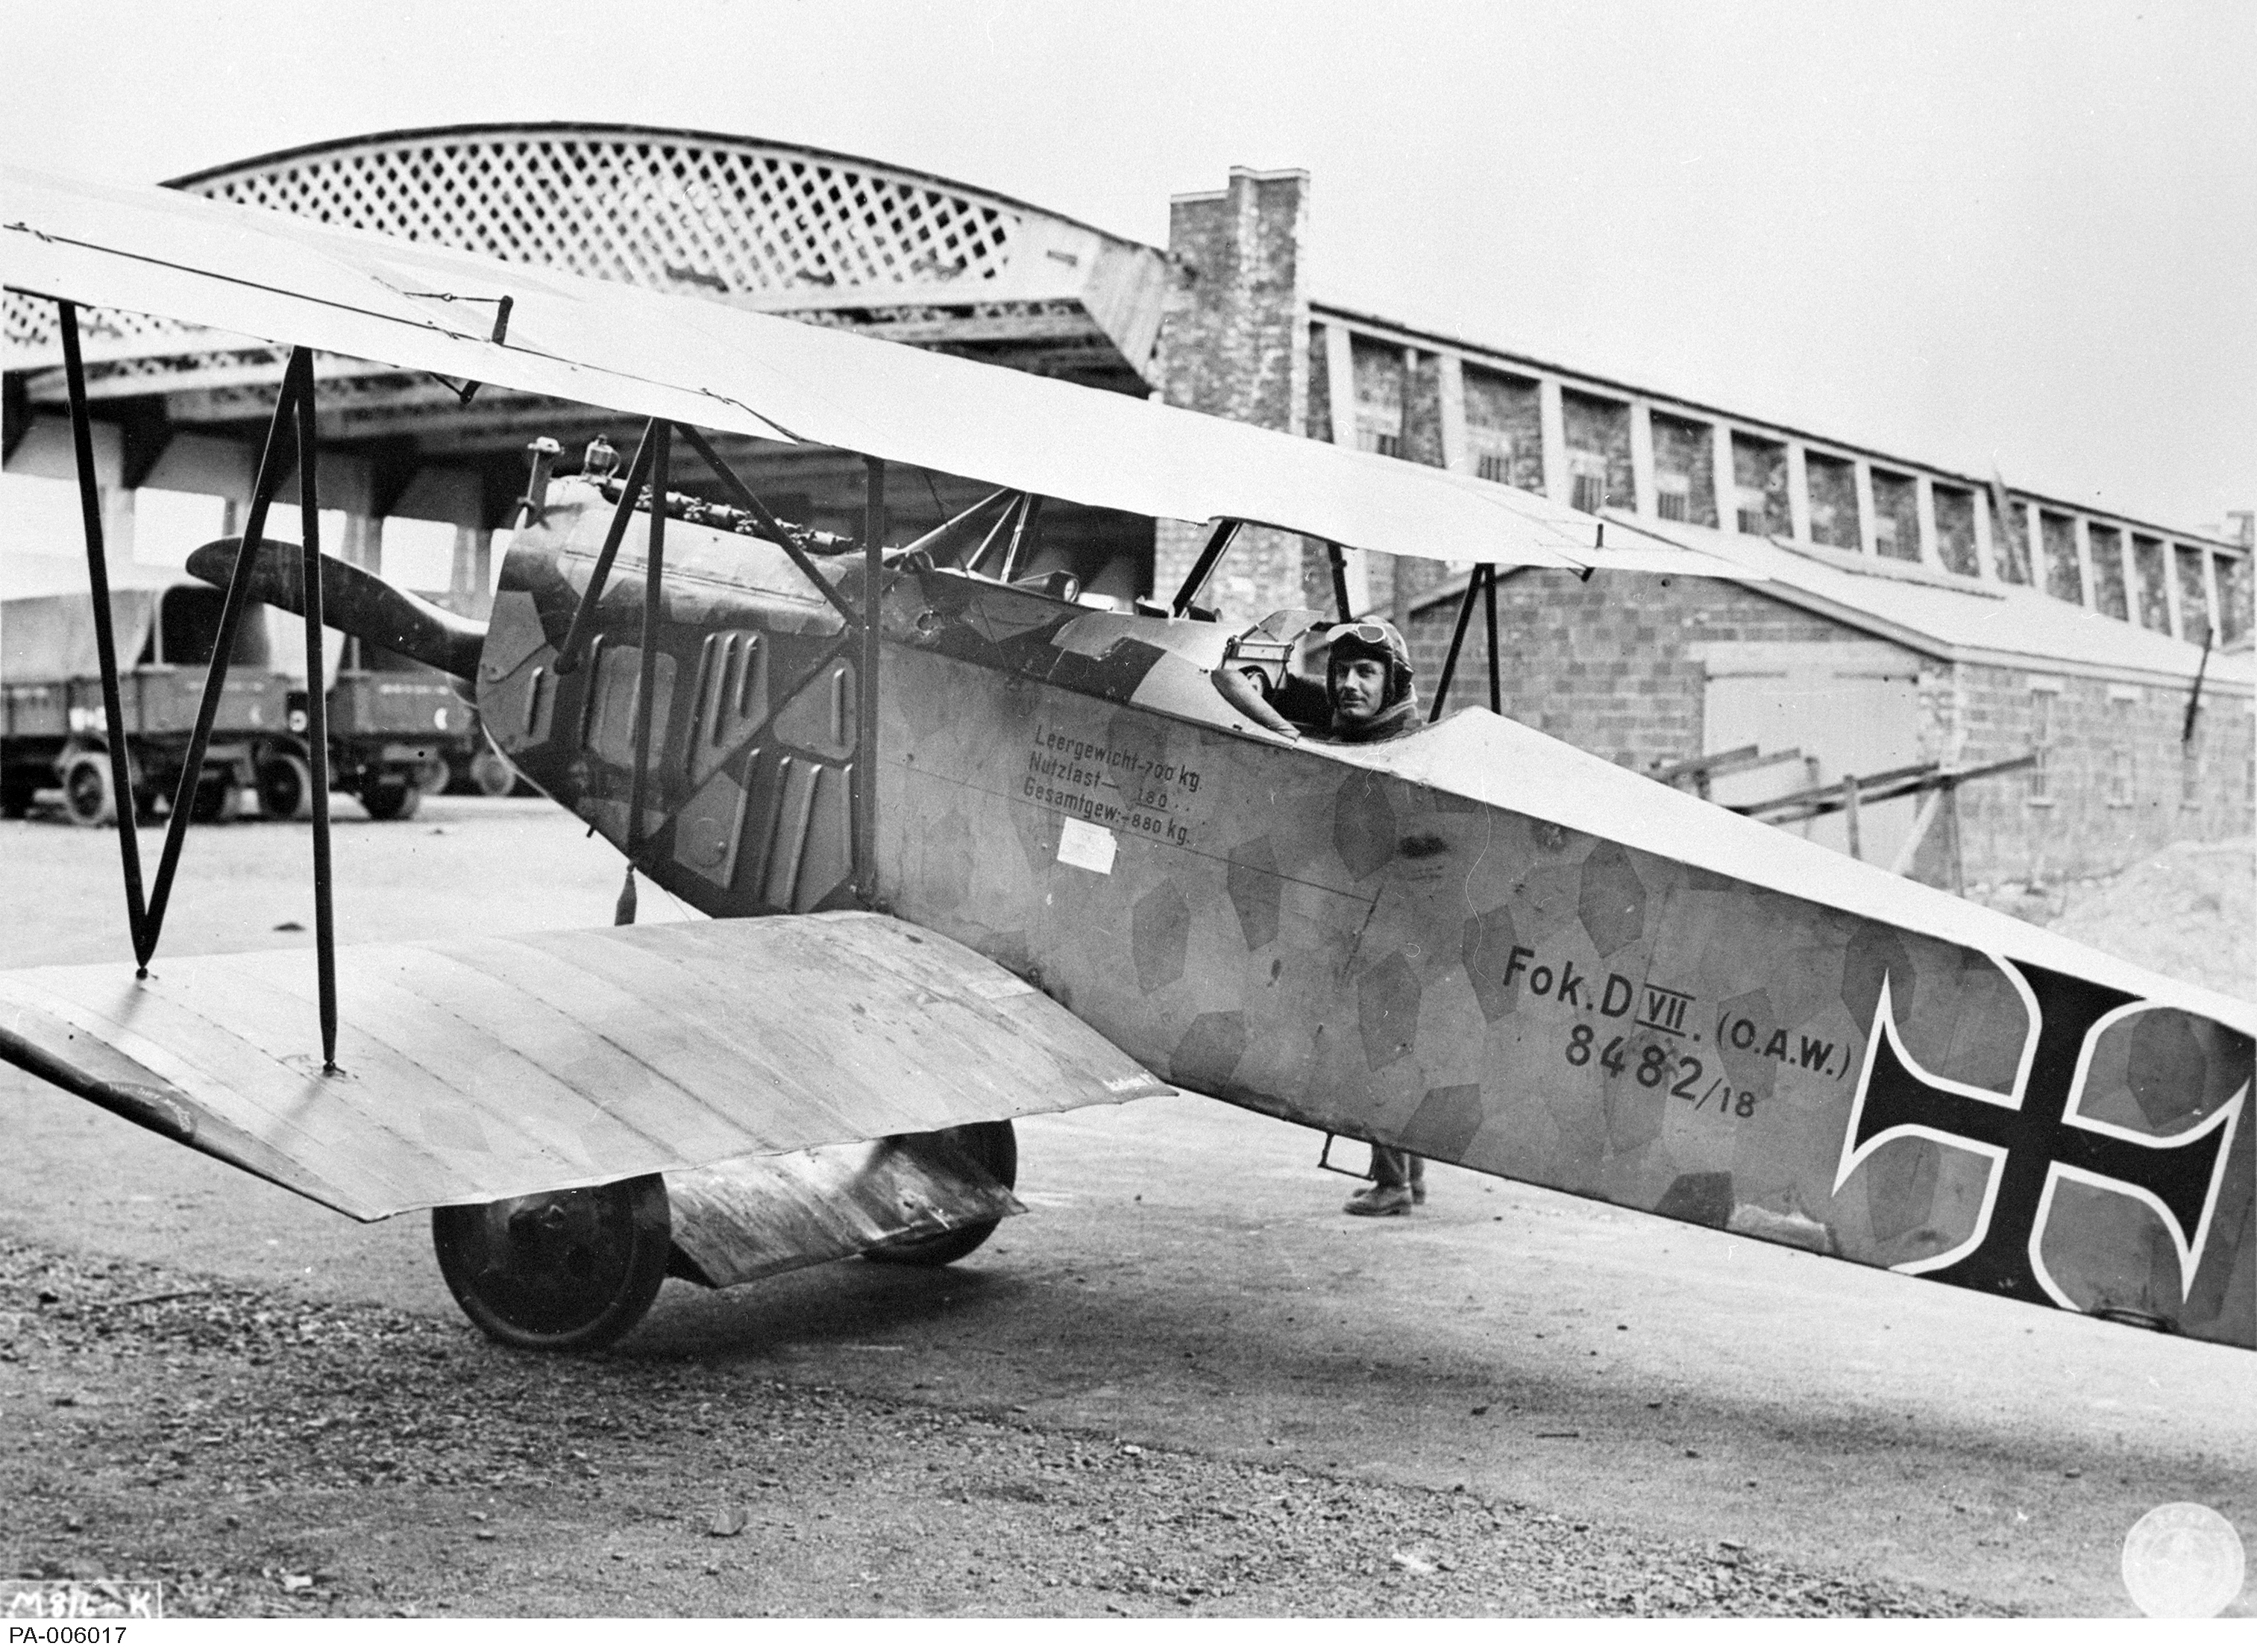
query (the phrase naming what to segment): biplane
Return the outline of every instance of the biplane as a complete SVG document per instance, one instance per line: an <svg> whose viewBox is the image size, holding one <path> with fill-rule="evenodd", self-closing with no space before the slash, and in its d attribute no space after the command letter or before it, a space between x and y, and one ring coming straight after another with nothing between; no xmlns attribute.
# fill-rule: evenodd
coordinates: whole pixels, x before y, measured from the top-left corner
<svg viewBox="0 0 2257 1652"><path fill-rule="evenodd" d="M216 958L156 953L189 811L176 808L145 895L135 836L118 834L135 962L0 975L0 1055L90 1102L364 1221L429 1208L441 1268L471 1318L501 1340L544 1349L598 1346L634 1324L669 1272L715 1286L854 1253L931 1266L965 1255L1014 1210L1015 1117L1185 1089L1324 1131L1635 1209L2021 1301L2257 1347L2257 1142L2246 1119L2257 1013L1660 786L1475 705L1385 744L1328 745L1270 727L1215 687L1233 632L1198 602L1242 526L1465 565L1711 574L1722 565L1511 488L842 333L188 197L10 170L0 218L0 281L58 306L112 730L118 716L76 318L82 306L156 315L291 348L243 533L196 554L234 618L256 597L436 666L472 686L485 724L524 775L620 848L632 868L615 927L412 947L336 945L324 782L314 786L315 950ZM624 411L647 421L629 461L536 462L488 622L445 614L320 551L314 481L315 351ZM1092 606L1065 575L1027 572L1044 498L1213 526L1171 602ZM867 508L852 544L780 520L713 448L715 433L863 455ZM886 542L889 467L980 479L988 497L910 543ZM626 922L638 873L713 920L654 927ZM270 505L297 465L301 542L267 539ZM720 480L718 500L673 488L677 439ZM1312 634L1304 614L1264 621L1270 640Z"/></svg>

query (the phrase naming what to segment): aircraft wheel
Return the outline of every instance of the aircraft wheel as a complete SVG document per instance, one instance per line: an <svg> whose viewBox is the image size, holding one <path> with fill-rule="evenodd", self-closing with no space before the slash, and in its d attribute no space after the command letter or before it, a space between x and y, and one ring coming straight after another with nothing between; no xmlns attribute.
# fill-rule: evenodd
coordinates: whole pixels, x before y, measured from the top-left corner
<svg viewBox="0 0 2257 1652"><path fill-rule="evenodd" d="M371 818L378 821L404 820L413 817L420 806L423 793L412 780L392 777L372 779L364 786L358 795L363 805Z"/></svg>
<svg viewBox="0 0 2257 1652"><path fill-rule="evenodd" d="M262 814L270 819L297 820L310 818L313 811L313 781L309 766L301 759L289 752L277 752L267 757L258 767L256 789Z"/></svg>
<svg viewBox="0 0 2257 1652"><path fill-rule="evenodd" d="M875 1247L864 1253L867 1260L888 1264L937 1267L961 1260L987 1241L1001 1223L989 1219L923 1239ZM960 1126L934 1134L949 1140L1006 1187L1015 1187L1017 1159L1015 1128L1009 1120L1001 1120Z"/></svg>
<svg viewBox="0 0 2257 1652"><path fill-rule="evenodd" d="M651 1174L603 1186L545 1193L481 1205L441 1207L432 1211L434 1243L442 1276L468 1317L489 1336L509 1346L544 1352L579 1352L604 1348L630 1330L647 1310L665 1274L671 1247L669 1209L662 1176Z"/></svg>
<svg viewBox="0 0 2257 1652"><path fill-rule="evenodd" d="M108 753L81 753L66 766L61 777L66 811L74 823L87 827L100 827L112 823L116 818L116 801Z"/></svg>

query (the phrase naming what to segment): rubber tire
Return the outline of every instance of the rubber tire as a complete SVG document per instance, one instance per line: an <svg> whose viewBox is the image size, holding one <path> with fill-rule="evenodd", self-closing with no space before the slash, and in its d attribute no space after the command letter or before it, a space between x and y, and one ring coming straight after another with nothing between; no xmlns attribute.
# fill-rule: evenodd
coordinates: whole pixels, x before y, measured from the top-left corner
<svg viewBox="0 0 2257 1652"><path fill-rule="evenodd" d="M82 752L65 765L60 777L66 810L73 823L94 829L111 825L117 818L116 801L108 753Z"/></svg>
<svg viewBox="0 0 2257 1652"><path fill-rule="evenodd" d="M875 1247L862 1253L867 1260L891 1265L937 1267L953 1263L977 1250L1000 1226L999 1218L980 1222L923 1239ZM1017 1165L1015 1131L1009 1119L964 1126L932 1134L950 1140L1007 1188L1015 1187ZM911 1142L930 1138L912 1136L901 1139Z"/></svg>
<svg viewBox="0 0 2257 1652"><path fill-rule="evenodd" d="M422 796L421 788L410 781L394 778L371 780L364 785L358 794L363 806L371 819L381 822L412 818L419 809Z"/></svg>
<svg viewBox="0 0 2257 1652"><path fill-rule="evenodd" d="M516 773L504 758L492 751L481 751L471 759L469 767L471 780L479 794L492 799L511 795L516 783Z"/></svg>
<svg viewBox="0 0 2257 1652"><path fill-rule="evenodd" d="M442 756L435 756L426 759L417 769L416 783L421 792L443 794L449 787L451 777L447 759Z"/></svg>
<svg viewBox="0 0 2257 1652"><path fill-rule="evenodd" d="M262 815L270 819L294 821L310 819L313 813L313 777L308 762L291 752L271 753L257 768L257 790Z"/></svg>
<svg viewBox="0 0 2257 1652"><path fill-rule="evenodd" d="M231 769L218 775L208 775L197 785L190 802L190 819L196 823L223 824L236 820L242 813L241 800L243 789Z"/></svg>
<svg viewBox="0 0 2257 1652"><path fill-rule="evenodd" d="M549 1352L586 1352L605 1347L627 1332L647 1313L664 1278L672 1248L668 1201L662 1176L650 1174L598 1187L569 1190L484 1204L434 1208L432 1214L434 1245L442 1277L469 1319L490 1338L509 1347Z"/></svg>

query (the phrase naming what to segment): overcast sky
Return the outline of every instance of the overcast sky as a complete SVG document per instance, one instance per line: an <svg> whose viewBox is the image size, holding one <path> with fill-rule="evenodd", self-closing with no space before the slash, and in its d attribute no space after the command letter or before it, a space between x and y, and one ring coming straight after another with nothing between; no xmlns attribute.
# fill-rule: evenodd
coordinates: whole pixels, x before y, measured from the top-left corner
<svg viewBox="0 0 2257 1652"><path fill-rule="evenodd" d="M1257 4L1143 0L1072 5L720 0L386 0L382 4L1 0L8 82L0 123L11 160L142 182L286 146L385 129L470 121L577 118L701 128L829 147L950 176L1163 244L1170 194L1220 187L1233 164L1312 173L1313 295L1932 462L2189 528L2257 499L2257 4Z"/></svg>

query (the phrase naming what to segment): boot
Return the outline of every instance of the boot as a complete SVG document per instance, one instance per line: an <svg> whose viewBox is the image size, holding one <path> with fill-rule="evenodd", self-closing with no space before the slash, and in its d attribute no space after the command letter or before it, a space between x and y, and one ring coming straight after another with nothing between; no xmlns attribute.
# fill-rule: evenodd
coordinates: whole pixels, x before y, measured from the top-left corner
<svg viewBox="0 0 2257 1652"><path fill-rule="evenodd" d="M1376 1183L1353 1195L1343 1207L1345 1213L1355 1216L1389 1216L1410 1213L1414 1202L1409 1185Z"/></svg>
<svg viewBox="0 0 2257 1652"><path fill-rule="evenodd" d="M1423 1177L1423 1161L1396 1149L1375 1143L1372 1147L1370 1173L1374 1184L1353 1196L1344 1207L1346 1213L1360 1216L1384 1216L1407 1213L1418 1201L1411 1179L1414 1165Z"/></svg>

